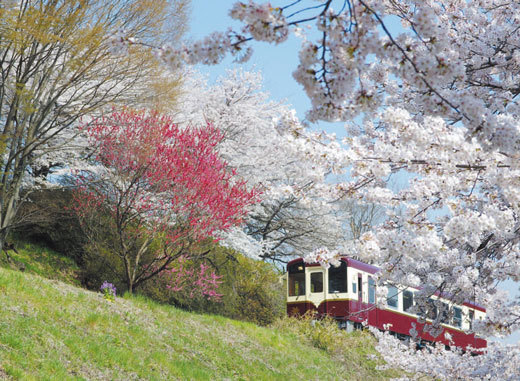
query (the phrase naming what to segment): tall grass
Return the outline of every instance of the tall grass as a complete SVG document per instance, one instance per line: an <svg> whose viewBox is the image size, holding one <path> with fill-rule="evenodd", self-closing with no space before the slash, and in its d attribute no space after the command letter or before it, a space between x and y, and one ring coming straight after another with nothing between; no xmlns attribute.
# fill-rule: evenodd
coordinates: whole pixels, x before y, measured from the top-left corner
<svg viewBox="0 0 520 381"><path fill-rule="evenodd" d="M329 345L319 346L300 335L303 326L292 326L288 319L271 328L260 327L253 324L210 315L199 315L155 303L143 297L119 297L113 302L106 301L100 293L90 292L59 281L46 279L31 274L0 268L0 376L4 378L62 380L73 379L104 380L124 380L139 379L162 380L166 379L301 380L380 379L387 376L371 367L375 363L363 356L362 348L373 346L369 337L352 335L355 351L359 356L351 359L338 357ZM365 366L354 362L368 362Z"/></svg>
<svg viewBox="0 0 520 381"><path fill-rule="evenodd" d="M6 253L0 251L0 267L21 270L50 279L60 280L71 284L80 285L79 276L80 272L79 268L73 259L66 257L44 246L17 239L13 241L17 252L10 250L9 255L12 261L8 261Z"/></svg>

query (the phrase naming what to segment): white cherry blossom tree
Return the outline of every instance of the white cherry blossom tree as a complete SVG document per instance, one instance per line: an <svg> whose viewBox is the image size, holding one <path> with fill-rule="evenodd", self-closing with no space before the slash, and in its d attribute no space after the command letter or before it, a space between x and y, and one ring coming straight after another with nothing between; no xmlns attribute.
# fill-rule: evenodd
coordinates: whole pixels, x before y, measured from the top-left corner
<svg viewBox="0 0 520 381"><path fill-rule="evenodd" d="M320 247L335 247L343 238L343 220L352 208L345 208L329 196L336 196L334 183L326 181L328 175L338 170L343 152L331 136L312 132L298 120L293 110L285 104L270 101L267 94L262 90L262 76L258 73L233 70L210 87L201 76L193 73L187 75L184 94L180 102L180 111L175 116L176 120L186 124L209 121L224 132L225 137L219 146L220 152L227 162L250 184L256 184L262 191L261 197L262 201L253 207L248 216L246 226L226 234L225 243L253 257L282 262L286 262L295 256L301 256Z"/></svg>

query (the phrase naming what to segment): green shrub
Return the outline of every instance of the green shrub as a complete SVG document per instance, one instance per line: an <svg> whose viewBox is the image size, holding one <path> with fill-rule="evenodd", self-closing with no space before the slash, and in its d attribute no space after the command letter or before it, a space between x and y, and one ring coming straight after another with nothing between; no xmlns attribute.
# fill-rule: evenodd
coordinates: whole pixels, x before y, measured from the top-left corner
<svg viewBox="0 0 520 381"><path fill-rule="evenodd" d="M184 290L176 292L167 289L164 280L159 277L150 281L142 287L142 291L148 296L158 301L175 305L182 308L198 312L217 314L236 319L253 322L260 325L268 325L283 315L285 311L284 287L280 281L279 271L272 265L251 259L229 249L213 244L208 244L204 249L209 251L202 260L213 266L217 275L222 276L218 291L222 296L220 301L208 300L202 296L191 297L189 290ZM193 261L190 266L198 267L201 262Z"/></svg>
<svg viewBox="0 0 520 381"><path fill-rule="evenodd" d="M124 272L124 264L114 252L107 248L101 247L98 245L86 244L83 248L82 266L83 276L83 282L88 289L94 290L98 290L101 285L105 280L115 285L118 290L126 290L126 282L123 276Z"/></svg>
<svg viewBox="0 0 520 381"><path fill-rule="evenodd" d="M325 351L330 354L337 360L348 365L348 372L345 376L345 379L357 379L357 374L367 374L371 373L375 379L397 378L403 376L402 372L394 370L377 370L380 366L384 365L384 361L375 349L376 339L368 330L361 331L357 330L349 333L344 330L339 329L337 323L333 318L327 317L318 320L313 313L308 313L301 317L285 317L273 322L272 327L285 332L289 332L317 348Z"/></svg>
<svg viewBox="0 0 520 381"><path fill-rule="evenodd" d="M201 253L206 253L201 260L212 266L217 274L222 277L218 292L223 295L220 302L212 301L200 296L191 296L189 290L174 292L166 288L165 280L160 278L152 278L138 288L136 292L142 293L157 301L174 305L188 310L216 314L247 321L266 326L285 314L285 291L280 279L280 272L272 265L248 258L232 250L211 242L207 242L191 250L196 258ZM118 290L126 290L126 286L124 263L106 243L115 242L115 236L111 237L110 229L103 229L104 219L101 213L98 219L100 226L98 239L93 242L89 241L78 220L70 211L72 199L71 191L66 189L48 189L31 193L30 203L25 203L18 216L20 220L26 222L17 228L15 234L27 240L40 243L74 259L81 268L81 283L91 290L98 290L103 282L107 281L114 284ZM195 268L200 267L200 260L189 263ZM160 245L159 241L151 245Z"/></svg>
<svg viewBox="0 0 520 381"><path fill-rule="evenodd" d="M347 334L345 330L340 330L336 321L330 317L326 317L318 320L313 313L307 313L300 317L285 317L276 321L273 326L284 331L292 332L297 335L310 342L315 347L326 351L333 354L338 352L345 340Z"/></svg>
<svg viewBox="0 0 520 381"><path fill-rule="evenodd" d="M13 232L14 235L21 238L25 241L29 241L43 245L73 259L78 263L81 264L84 252L83 247L87 241L82 229L77 218L70 212L70 208L72 200L72 193L70 189L57 188L55 189L44 189L37 191L31 192L28 198L28 202L23 203L17 214L17 226Z"/></svg>
<svg viewBox="0 0 520 381"><path fill-rule="evenodd" d="M280 275L273 266L263 262L253 260L249 258L239 255L236 262L229 266L221 273L224 277L224 281L222 289L224 296L223 306L229 311L226 315L233 318L254 322L261 325L267 325L273 322L285 313L285 291L280 279Z"/></svg>
<svg viewBox="0 0 520 381"><path fill-rule="evenodd" d="M13 236L48 247L74 260L81 267L81 284L92 290L98 290L104 281L108 281L116 285L118 290L125 290L127 285L123 260L111 249L111 245L118 242L117 238L110 226L107 216L101 209L97 210L96 221L98 228L95 234L87 235L76 215L72 210L73 204L72 190L67 188L58 188L56 189L46 189L33 192L29 195L29 202L24 203L18 213L17 218L21 224L13 231ZM150 252L154 250L150 250L141 257L145 262L150 260ZM160 244L159 239L150 246Z"/></svg>

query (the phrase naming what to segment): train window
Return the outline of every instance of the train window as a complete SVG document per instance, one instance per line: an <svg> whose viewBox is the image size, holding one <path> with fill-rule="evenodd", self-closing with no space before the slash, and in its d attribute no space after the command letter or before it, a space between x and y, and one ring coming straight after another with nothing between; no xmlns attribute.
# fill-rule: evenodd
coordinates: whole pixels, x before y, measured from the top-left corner
<svg viewBox="0 0 520 381"><path fill-rule="evenodd" d="M435 302L432 298L428 298L427 302L428 306L428 309L426 317L433 320L437 318L437 307L435 306Z"/></svg>
<svg viewBox="0 0 520 381"><path fill-rule="evenodd" d="M403 309L404 311L408 311L413 305L413 292L408 290L404 290L406 291L403 291Z"/></svg>
<svg viewBox="0 0 520 381"><path fill-rule="evenodd" d="M473 323L474 317L474 312L473 310L469 310L469 329L472 330Z"/></svg>
<svg viewBox="0 0 520 381"><path fill-rule="evenodd" d="M369 277L368 280L368 289L369 299L369 303L374 304L375 302L375 282L372 277Z"/></svg>
<svg viewBox="0 0 520 381"><path fill-rule="evenodd" d="M311 292L314 293L323 292L323 272L314 272L310 274L311 282Z"/></svg>
<svg viewBox="0 0 520 381"><path fill-rule="evenodd" d="M352 283L352 292L355 294L357 294L357 279L354 277L353 276Z"/></svg>
<svg viewBox="0 0 520 381"><path fill-rule="evenodd" d="M437 318L437 314L438 312L437 308L435 304L435 300L429 297L426 301L426 305L420 305L419 310L419 314L424 317L433 320Z"/></svg>
<svg viewBox="0 0 520 381"><path fill-rule="evenodd" d="M440 314L441 316L440 320L442 323L449 324L449 305L443 302L441 304Z"/></svg>
<svg viewBox="0 0 520 381"><path fill-rule="evenodd" d="M296 296L305 295L305 268L303 263L297 263L288 267L289 279L289 296Z"/></svg>
<svg viewBox="0 0 520 381"><path fill-rule="evenodd" d="M388 291L387 298L387 304L392 308L398 309L398 289L394 286L389 286L391 285L387 286Z"/></svg>
<svg viewBox="0 0 520 381"><path fill-rule="evenodd" d="M457 327L461 327L462 325L462 310L458 307L454 307L453 310L453 322L452 324Z"/></svg>
<svg viewBox="0 0 520 381"><path fill-rule="evenodd" d="M328 293L343 293L347 292L347 266L345 262L341 261L340 266L336 267L332 266L328 269L329 273Z"/></svg>

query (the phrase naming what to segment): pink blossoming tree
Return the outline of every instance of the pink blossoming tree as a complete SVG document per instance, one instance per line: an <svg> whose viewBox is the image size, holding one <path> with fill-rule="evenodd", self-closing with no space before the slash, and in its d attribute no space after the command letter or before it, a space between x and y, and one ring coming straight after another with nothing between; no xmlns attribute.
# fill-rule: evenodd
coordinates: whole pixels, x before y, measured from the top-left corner
<svg viewBox="0 0 520 381"><path fill-rule="evenodd" d="M160 275L166 283L166 288L172 292L188 291L190 298L203 298L220 302L222 295L217 292L222 276L218 276L214 270L208 264L202 263L198 267L189 266L188 257L182 256L176 261L176 265L166 270Z"/></svg>
<svg viewBox="0 0 520 381"><path fill-rule="evenodd" d="M115 254L124 270L123 278L129 292L133 292L142 283L168 269L173 262L187 252L188 248L220 231L224 231L240 223L250 205L256 201L256 191L247 189L245 182L236 178L235 174L219 156L215 148L222 138L222 134L210 125L198 128L180 128L169 118L152 112L123 110L114 112L89 124L86 131L95 153L92 169L78 173L74 208L91 240L91 244L100 251L108 249Z"/></svg>

